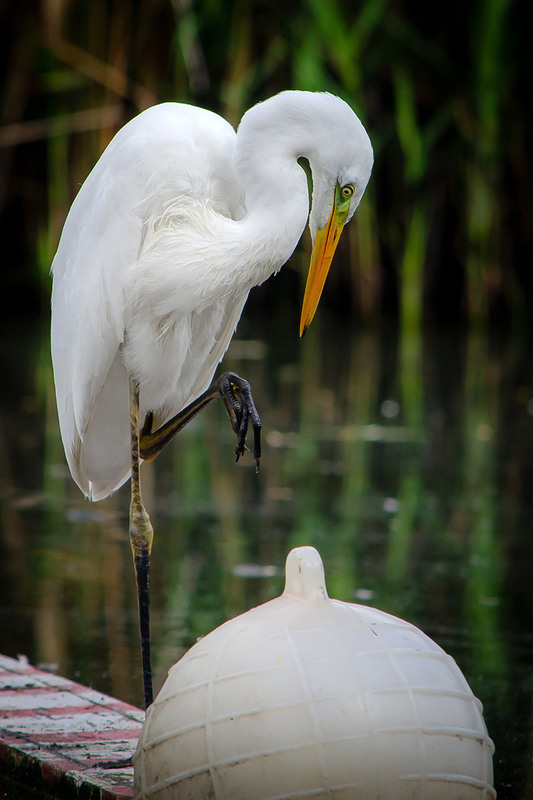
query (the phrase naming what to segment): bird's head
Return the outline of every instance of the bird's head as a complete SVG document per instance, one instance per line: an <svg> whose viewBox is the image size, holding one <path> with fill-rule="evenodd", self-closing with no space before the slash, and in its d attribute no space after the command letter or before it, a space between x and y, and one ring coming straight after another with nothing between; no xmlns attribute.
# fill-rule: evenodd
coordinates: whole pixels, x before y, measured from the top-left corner
<svg viewBox="0 0 533 800"><path fill-rule="evenodd" d="M313 319L338 242L344 226L352 217L362 197L371 174L373 162L373 152L369 137L357 116L345 102L331 95L322 95L325 113L329 113L330 124L321 126L321 135L309 157L313 180L312 206L309 222L313 248L302 308L300 327L300 337L304 334Z"/></svg>

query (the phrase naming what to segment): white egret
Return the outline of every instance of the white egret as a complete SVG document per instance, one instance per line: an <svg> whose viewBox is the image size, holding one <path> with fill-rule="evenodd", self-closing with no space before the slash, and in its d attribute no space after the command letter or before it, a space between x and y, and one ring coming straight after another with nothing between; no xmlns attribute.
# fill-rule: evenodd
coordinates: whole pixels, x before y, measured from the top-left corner
<svg viewBox="0 0 533 800"><path fill-rule="evenodd" d="M243 117L237 132L219 115L184 104L166 103L145 110L117 133L80 189L67 218L52 267L53 279L51 341L59 420L66 457L74 480L89 499L101 500L122 485L131 474L130 534L138 583L146 704L151 702L151 678L149 674L148 573L153 532L140 495L139 461L155 457L165 442L207 403L222 394L237 437L237 458L242 451L249 417L254 425L256 460L259 456L259 421L247 383L229 373L210 386L214 373L227 348L251 288L271 276L291 257L308 221L314 247L303 301L300 335L307 329L315 312L340 233L358 205L369 179L373 161L371 143L358 117L344 101L327 93L287 91L253 107ZM310 215L307 177L298 160L301 156L310 163L313 185Z"/></svg>

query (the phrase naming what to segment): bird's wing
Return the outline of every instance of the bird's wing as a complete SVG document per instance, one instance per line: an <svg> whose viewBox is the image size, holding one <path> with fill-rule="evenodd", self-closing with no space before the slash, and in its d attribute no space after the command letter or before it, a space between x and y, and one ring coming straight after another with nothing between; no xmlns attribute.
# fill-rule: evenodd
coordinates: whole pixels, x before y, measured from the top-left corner
<svg viewBox="0 0 533 800"><path fill-rule="evenodd" d="M205 343L204 355L201 372L195 372L194 357L184 363L184 373L194 374L189 397L185 403L186 406L207 389L211 382L216 369L226 353L240 318L249 293L245 292L225 299L207 309L196 312L192 320L193 337L197 331L198 336L207 328L207 320L216 332L209 342Z"/></svg>
<svg viewBox="0 0 533 800"><path fill-rule="evenodd" d="M59 420L66 455L73 477L85 494L91 496L90 480L80 471L80 457L85 435L96 400L102 390L123 339L124 282L128 263L135 257L141 232L139 222L128 207L125 213L116 213L124 204L124 186L109 170L97 167L91 174L77 196L69 214L52 267L53 278L51 343ZM128 403L127 381L125 371L119 383Z"/></svg>
<svg viewBox="0 0 533 800"><path fill-rule="evenodd" d="M203 178L212 150L217 149L217 164L230 163L235 133L227 122L209 112L178 104L163 104L144 112L123 128L112 141L80 190L69 213L52 267L53 278L51 342L59 420L66 455L73 477L85 494L95 499L105 496L124 482L129 474L129 421L128 380L120 352L124 339L124 305L130 268L135 262L141 249L146 225L171 202L181 195L200 199L211 184L211 201L220 205L221 212L232 213L233 195L224 200L224 174L219 188Z"/></svg>

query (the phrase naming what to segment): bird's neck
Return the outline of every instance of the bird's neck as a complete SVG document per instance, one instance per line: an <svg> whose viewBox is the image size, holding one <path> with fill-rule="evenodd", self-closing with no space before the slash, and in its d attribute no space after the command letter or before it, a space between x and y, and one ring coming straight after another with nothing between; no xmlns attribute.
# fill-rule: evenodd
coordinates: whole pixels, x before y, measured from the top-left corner
<svg viewBox="0 0 533 800"><path fill-rule="evenodd" d="M266 262L264 279L277 270L290 258L304 230L309 214L309 194L306 174L298 162L298 158L306 149L298 139L298 132L282 114L273 114L272 104L265 103L255 107L252 120L248 111L239 128L234 156L234 166L236 178L244 193L245 216L242 222L246 240L259 254L263 252Z"/></svg>

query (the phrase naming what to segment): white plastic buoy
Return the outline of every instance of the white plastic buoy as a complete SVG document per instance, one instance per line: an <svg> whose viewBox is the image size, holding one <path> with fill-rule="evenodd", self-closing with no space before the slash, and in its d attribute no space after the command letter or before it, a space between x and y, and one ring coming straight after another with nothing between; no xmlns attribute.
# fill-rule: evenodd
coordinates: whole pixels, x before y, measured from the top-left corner
<svg viewBox="0 0 533 800"><path fill-rule="evenodd" d="M327 598L322 560L314 547L292 549L287 558L284 594L220 626L195 644L173 668L147 715L134 758L136 800L285 800L301 798L308 800L480 800L496 797L492 785L492 743L483 720L481 707L454 660L415 626L380 611Z"/></svg>

